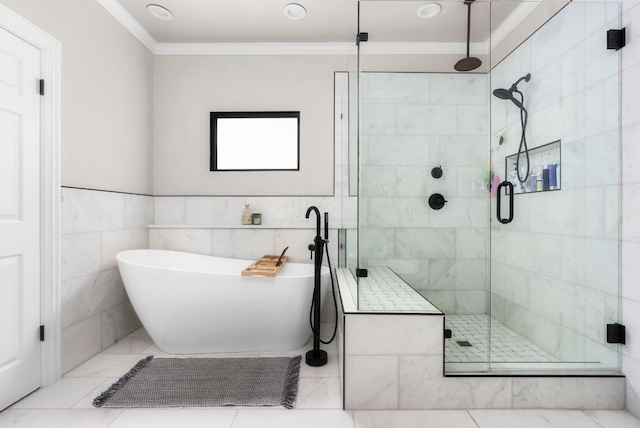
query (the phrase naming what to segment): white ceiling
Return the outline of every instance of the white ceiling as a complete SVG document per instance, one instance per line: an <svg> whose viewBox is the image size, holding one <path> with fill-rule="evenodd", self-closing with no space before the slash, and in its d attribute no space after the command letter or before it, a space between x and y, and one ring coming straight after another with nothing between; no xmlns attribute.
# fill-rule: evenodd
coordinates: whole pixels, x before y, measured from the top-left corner
<svg viewBox="0 0 640 428"><path fill-rule="evenodd" d="M133 18L138 21L158 43L208 43L255 42L336 42L353 41L356 33L357 17L357 1L352 0L159 0L119 0L122 5ZM302 3L308 12L306 18L295 22L285 17L283 11L284 6L292 2ZM154 2L170 10L174 16L171 21L165 22L152 17L146 11L147 4Z"/></svg>
<svg viewBox="0 0 640 428"><path fill-rule="evenodd" d="M358 0L143 0L118 0L127 12L159 43L233 43L278 42L313 42L317 43L354 42L358 27ZM360 29L369 33L371 42L466 42L467 7L462 0L440 0L443 9L440 16L432 20L422 20L417 17L416 10L427 1L373 1L360 1ZM495 29L521 4L523 0L477 0L472 6L472 42L483 42L487 40L491 28ZM302 4L307 10L306 18L299 21L291 21L284 16L283 7L291 2ZM170 21L161 21L149 15L145 9L148 3L159 4L173 12L174 18Z"/></svg>

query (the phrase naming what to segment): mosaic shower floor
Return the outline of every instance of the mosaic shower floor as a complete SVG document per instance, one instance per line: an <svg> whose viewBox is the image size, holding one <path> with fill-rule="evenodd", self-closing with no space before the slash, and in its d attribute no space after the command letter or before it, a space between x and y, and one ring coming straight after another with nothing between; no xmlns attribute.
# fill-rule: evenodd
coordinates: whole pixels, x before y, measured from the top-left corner
<svg viewBox="0 0 640 428"><path fill-rule="evenodd" d="M491 317L491 354L489 359L487 348L489 315L454 315L445 317L445 327L452 330L452 337L445 340L445 368L447 373L483 372L488 370L518 373L525 373L529 371L555 373L559 371L570 372L577 374L588 374L595 370L615 370L598 361L562 361L542 349L523 336L515 332L495 319Z"/></svg>
<svg viewBox="0 0 640 428"><path fill-rule="evenodd" d="M445 340L445 362L450 363L479 363L487 361L488 328L489 320L488 315L454 315L445 317L446 327L452 331L452 338ZM526 338L510 329L495 319L491 319L491 359L492 363L524 363L559 362L556 358L534 344Z"/></svg>

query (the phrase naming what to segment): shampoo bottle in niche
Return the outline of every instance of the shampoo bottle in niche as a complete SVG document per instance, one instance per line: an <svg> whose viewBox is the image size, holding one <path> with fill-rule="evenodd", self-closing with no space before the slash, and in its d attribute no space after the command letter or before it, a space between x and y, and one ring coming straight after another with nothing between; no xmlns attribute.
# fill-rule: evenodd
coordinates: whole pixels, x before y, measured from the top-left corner
<svg viewBox="0 0 640 428"><path fill-rule="evenodd" d="M253 211L249 204L247 203L246 202L242 215L242 224L245 225L251 225L252 223Z"/></svg>
<svg viewBox="0 0 640 428"><path fill-rule="evenodd" d="M519 187L519 182L517 168L517 164L513 162L513 170L509 175L509 180L514 188L514 192L518 193Z"/></svg>
<svg viewBox="0 0 640 428"><path fill-rule="evenodd" d="M557 189L557 167L556 163L551 163L548 165L549 177L549 190L553 190Z"/></svg>
<svg viewBox="0 0 640 428"><path fill-rule="evenodd" d="M536 187L536 191L543 191L543 168L542 166L538 166L536 170L536 180L537 185Z"/></svg>

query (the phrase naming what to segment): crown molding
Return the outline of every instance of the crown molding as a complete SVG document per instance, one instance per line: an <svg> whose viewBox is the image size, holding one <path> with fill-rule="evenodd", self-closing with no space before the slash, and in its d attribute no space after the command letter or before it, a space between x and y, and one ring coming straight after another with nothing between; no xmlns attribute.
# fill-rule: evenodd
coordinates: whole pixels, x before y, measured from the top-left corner
<svg viewBox="0 0 640 428"><path fill-rule="evenodd" d="M498 46L512 31L516 29L539 4L538 2L522 2L505 20L502 24L491 33L490 38L490 46L491 50Z"/></svg>
<svg viewBox="0 0 640 428"><path fill-rule="evenodd" d="M262 43L259 42L255 43L158 43L155 50L155 55L349 55L357 53L355 43L316 43L306 42L288 43L266 42Z"/></svg>
<svg viewBox="0 0 640 428"><path fill-rule="evenodd" d="M353 43L346 42L342 43L312 43L307 43L158 43L155 51L155 55L353 55L357 54L357 46ZM466 43L403 43L397 42L385 43L368 42L361 45L362 54L385 55L462 55L466 53ZM472 43L470 47L471 54L489 54L487 42Z"/></svg>
<svg viewBox="0 0 640 428"><path fill-rule="evenodd" d="M441 43L419 42L368 42L361 45L361 53L365 54L388 55L466 55L466 43L461 42ZM488 41L470 44L470 54L481 55L485 55L489 53L489 46Z"/></svg>
<svg viewBox="0 0 640 428"><path fill-rule="evenodd" d="M135 37L150 51L155 54L155 51L158 44L154 38L127 12L117 0L97 0L99 4L100 4L110 13Z"/></svg>

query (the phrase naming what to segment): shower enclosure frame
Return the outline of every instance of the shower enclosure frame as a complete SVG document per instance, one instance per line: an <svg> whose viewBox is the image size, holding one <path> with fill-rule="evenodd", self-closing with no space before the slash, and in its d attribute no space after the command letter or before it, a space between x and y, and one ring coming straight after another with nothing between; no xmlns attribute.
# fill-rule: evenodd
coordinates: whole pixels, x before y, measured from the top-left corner
<svg viewBox="0 0 640 428"><path fill-rule="evenodd" d="M487 258L486 262L487 266L487 286L486 290L487 300L487 314L488 314L486 326L486 359L457 367L450 365L451 369L446 371L450 374L455 373L475 373L496 374L508 372L523 373L545 373L553 375L565 375L569 373L579 374L583 373L587 374L600 373L614 373L618 371L620 367L620 351L618 345L611 345L603 344L602 349L598 348L592 352L606 354L606 364L590 364L587 357L581 359L579 363L570 360L571 364L557 364L558 369L552 367L554 364L547 364L537 363L526 367L522 364L512 362L507 364L496 362L495 353L492 347L493 341L491 335L492 330L499 328L499 319L505 320L504 313L496 318L494 316L500 305L505 305L504 298L500 301L501 297L496 292L494 281L496 281L496 275L503 275L493 270L499 269L493 259L501 250L495 246L494 238L494 234L509 233L496 228L496 221L492 220L486 227L487 231ZM619 248L620 238L619 222L620 214L620 158L620 144L619 131L620 127L619 102L620 95L619 90L619 70L617 67L610 75L605 76L604 84L612 95L608 96L616 99L607 101L609 106L613 105L617 109L614 114L603 119L610 122L615 122L614 128L608 130L607 141L608 146L617 148L615 155L616 165L615 171L616 179L616 183L609 183L610 177L605 178L607 188L604 197L610 206L615 206L618 212L612 215L609 212L609 217L615 217L615 226L605 226L605 228L612 229L603 231L605 235L607 248L611 248L612 242L615 242L616 254L616 258L615 262L608 261L606 266L609 267L614 263L616 267L614 272L610 272L609 278L615 277L615 294L608 294L611 290L610 288L605 291L597 290L597 285L576 291L576 293L597 293L601 291L606 295L602 304L606 306L603 310L611 312L602 316L606 322L601 324L602 336L597 337L604 337L607 323L617 322L619 318L619 302L618 304L620 286L618 273L619 257L620 252ZM370 148L368 145L370 136L363 132L363 120L367 122L366 113L367 115L366 107L363 113L363 105L362 78L365 77L365 85L368 72L361 64L361 56L368 54L362 52L360 43L357 43L358 60L357 61L356 82L358 101L356 122L358 125L357 141L358 153L358 211L357 215L358 221L358 231L357 247L358 258L356 267L359 269L366 269L372 266L366 255L367 249L367 233L366 226L371 220L363 218L371 208L368 204L371 202L371 197L368 198L365 186L363 194L363 187L371 177L366 171L367 165L362 163L363 155L368 155ZM489 97L491 89L498 87L508 87L509 84L530 71L528 70L519 70L519 74L505 73L506 76L499 81L493 82L491 81L498 78L497 75L496 67L506 68L508 64L503 57L498 64L491 64L491 70L487 72L488 87L486 91L487 97ZM499 131L505 131L501 128L496 130L495 118L497 114L508 115L512 113L504 111L494 111L493 99L488 99L488 110L487 141L492 141L486 143L487 161L492 157L494 146L498 147L497 140L493 134ZM575 1L571 3L573 8L589 8L602 7L607 18L605 25L619 23L620 15L619 6L617 3L605 2L596 3L592 2L579 2ZM591 242L589 236L581 237L577 235L575 236L564 237L560 238L567 241L567 248L571 247L572 239L577 242L581 242L582 248L574 249L575 254L571 253L570 256L579 257L579 252L590 251L596 251L593 247L598 245L595 241ZM553 289L553 277L545 277L545 275L537 273L533 270L529 269L529 291L532 290L531 279L535 276L536 286L540 285L542 280L542 286L539 289ZM536 83L536 77L543 75L539 71L536 73L532 73L531 81L525 90L528 94L527 101L531 100L535 89L534 85L540 85L539 81ZM519 196L515 199L518 206L518 199L522 200L521 207L528 204L530 212L533 198L540 198L545 197L540 194ZM496 213L495 198L488 192L487 197L489 201L487 208L489 218L496 218ZM499 176L502 175L501 169L493 165L490 174L494 174L499 178L499 182L504 181L508 178ZM372 3L368 0L361 0L358 4L358 34L360 34L361 22L360 8L361 4ZM554 141L556 139L541 140L536 137L532 149ZM576 203L582 203L584 207L589 199L589 193L593 190L583 189L585 194L583 200L576 200ZM583 317L583 321L569 321L571 328L579 328L578 323L591 323ZM549 192L561 196L572 193L569 185L560 192ZM360 310L372 310L363 306L363 302L361 298L359 289L357 305ZM523 43L518 46L519 49L522 46L535 35L539 33L539 29L527 37ZM500 137L508 136L513 140L513 130L508 130L500 135ZM420 288L415 286L410 279L406 279L401 271L398 275L415 288ZM518 237L497 237L498 240L502 239L506 240L511 239L518 242ZM590 296L584 297L580 297L586 305L590 304ZM569 329L568 326L559 323L559 329L562 331ZM431 170L432 167L440 165L432 164L423 166L425 170ZM537 114L545 114L535 110L537 106L532 109L532 118ZM541 100L534 97L532 102L539 107ZM579 345L586 349L589 345L586 341ZM491 185L493 182L491 175L488 180L484 183ZM530 5L540 3L537 1L525 1ZM567 147L563 140L563 151L572 149ZM444 310L445 314L450 311L445 310L436 302L434 302L436 306ZM590 151L582 156L593 156ZM573 149L576 150L579 143L574 143ZM571 62L565 58L560 58L560 61ZM563 287L570 287L563 283L557 282ZM582 140L590 138L581 134ZM607 161L610 162L612 158L607 154ZM523 268L531 268L524 262ZM589 36L582 41L590 42ZM618 68L619 58L614 61ZM442 165L446 176L447 167ZM438 243L430 242L429 245L438 245ZM537 319L531 323L541 322L550 320L537 321ZM558 347L565 346L558 342ZM541 248L536 248L535 251L541 251ZM495 59L489 55L490 61ZM584 269L589 270L589 266L585 266ZM567 291L570 295L575 291ZM528 317L534 317L534 315L524 315ZM355 269L354 276L358 279ZM568 171L571 164L567 164ZM608 219L609 222L613 222L613 219ZM506 80L508 74L510 81ZM550 282L550 284L543 283L545 281ZM562 282L562 277L557 279ZM540 326L537 330L544 329ZM551 21L551 25L557 25ZM517 109L511 106L515 112ZM537 302L535 306L541 306ZM452 68L451 74L455 73ZM497 102L503 102L499 100L494 100ZM400 3L410 3L408 1ZM560 10L570 10L565 8ZM538 35L538 39L543 37ZM530 106L530 104L525 104L525 106ZM513 290L505 292L515 292ZM365 25L361 26L364 30ZM605 70L604 74L609 73ZM458 3L464 3L462 0ZM555 313L549 316L555 316ZM576 338L571 340L580 340ZM583 353L584 356L589 353ZM616 8L615 12L611 11ZM433 73L425 72L432 75ZM513 149L511 152L516 153ZM574 310L578 311L579 307ZM502 150L510 150L506 148ZM417 290L420 292L425 290ZM541 314L534 314L537 316ZM569 157L567 159L569 163Z"/></svg>

